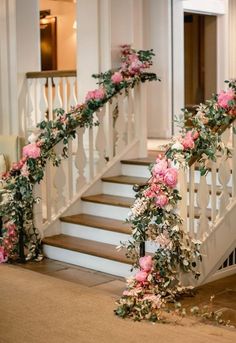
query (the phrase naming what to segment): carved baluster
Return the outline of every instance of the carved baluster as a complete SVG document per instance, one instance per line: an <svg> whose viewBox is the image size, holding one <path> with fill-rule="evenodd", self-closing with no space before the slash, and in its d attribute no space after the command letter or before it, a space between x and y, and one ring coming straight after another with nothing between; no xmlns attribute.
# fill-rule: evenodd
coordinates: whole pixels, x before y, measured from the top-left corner
<svg viewBox="0 0 236 343"><path fill-rule="evenodd" d="M48 108L48 103L46 95L45 87L47 79L45 78L41 79L39 79L40 92L39 93L39 119L38 117L39 122L40 122L45 119L45 114Z"/></svg>
<svg viewBox="0 0 236 343"><path fill-rule="evenodd" d="M31 79L27 79L27 102L26 119L25 117L27 131L31 131L35 126L34 113L35 113L34 102L34 95L32 95L32 93L34 89L34 84L35 80Z"/></svg>
<svg viewBox="0 0 236 343"><path fill-rule="evenodd" d="M98 119L99 123L98 129L97 131L96 142L95 146L98 154L98 159L96 163L96 168L97 172L101 171L104 167L106 165L105 154L106 142L104 128L104 119L105 111L103 107L101 110L96 112L96 115Z"/></svg>
<svg viewBox="0 0 236 343"><path fill-rule="evenodd" d="M211 219L212 223L214 223L216 219L217 211L217 181L216 183L217 177L217 164L213 162L211 168Z"/></svg>
<svg viewBox="0 0 236 343"><path fill-rule="evenodd" d="M94 128L92 127L93 128L89 128L89 175L90 181L92 181L94 177Z"/></svg>
<svg viewBox="0 0 236 343"><path fill-rule="evenodd" d="M118 96L118 115L115 128L116 128L117 135L116 150L116 154L122 152L125 146L124 134L125 126L124 104L124 92L122 92L122 94Z"/></svg>
<svg viewBox="0 0 236 343"><path fill-rule="evenodd" d="M45 192L45 201L46 213L46 217L48 222L51 222L52 218L52 214L53 196L52 197L53 191L52 184L53 174L52 176L53 168L52 164L49 160L46 165L45 174L43 181L45 183L45 187L42 188L43 192L43 195Z"/></svg>
<svg viewBox="0 0 236 343"><path fill-rule="evenodd" d="M79 192L82 186L83 187L86 183L87 181L85 175L86 160L86 156L84 146L84 141L83 139L85 131L85 128L78 128L77 131L78 139L78 143L76 155L75 160L75 165L78 171L78 175L79 174L76 181L76 191Z"/></svg>
<svg viewBox="0 0 236 343"><path fill-rule="evenodd" d="M236 195L236 134L233 134L232 139L233 152L232 159L232 202L235 199ZM234 120L233 128L234 126L234 130L236 130L236 123Z"/></svg>
<svg viewBox="0 0 236 343"><path fill-rule="evenodd" d="M54 206L56 214L64 207L65 203L65 199L64 190L65 192L66 179L64 169L64 160L62 160L60 165L58 166L60 167L55 167L55 172L53 180L53 184L55 188L54 199ZM61 142L54 147L56 155L60 155L62 152L63 147L63 143Z"/></svg>
<svg viewBox="0 0 236 343"><path fill-rule="evenodd" d="M49 120L53 120L53 94L52 79L50 76L48 79L48 109L49 113L48 114L48 118Z"/></svg>
<svg viewBox="0 0 236 343"><path fill-rule="evenodd" d="M219 216L221 217L225 214L226 210L226 208L228 205L230 201L230 194L228 186L229 180L230 182L231 173L231 169L230 164L228 159L224 155L221 157L218 174L219 182L221 186L222 190L221 194L219 198ZM223 141L225 145L227 145L230 137L230 130L226 130L222 135L222 141Z"/></svg>
<svg viewBox="0 0 236 343"><path fill-rule="evenodd" d="M116 98L111 101L108 103L107 112L107 117L108 115L107 122L107 132L106 136L107 146L106 153L108 157L109 161L115 156L115 146L116 138L115 125L117 117L117 100Z"/></svg>
<svg viewBox="0 0 236 343"><path fill-rule="evenodd" d="M132 89L129 89L127 97L127 133L128 143L131 143L134 137L134 128L133 107L134 109L133 102L133 94Z"/></svg>
<svg viewBox="0 0 236 343"><path fill-rule="evenodd" d="M187 173L182 167L179 171L178 186L181 197L182 198L179 203L179 213L181 217L183 220L183 228L186 232L187 230L187 174L185 173Z"/></svg>
<svg viewBox="0 0 236 343"><path fill-rule="evenodd" d="M62 106L65 112L69 111L68 110L68 88L67 79L68 78L64 77L62 79L62 88L63 102L63 106Z"/></svg>
<svg viewBox="0 0 236 343"><path fill-rule="evenodd" d="M55 77L53 80L53 81L55 85L55 92L53 104L53 110L57 109L58 108L62 108L62 100L60 92L60 80L62 79Z"/></svg>
<svg viewBox="0 0 236 343"><path fill-rule="evenodd" d="M207 236L209 232L209 213L207 208L209 203L209 193L208 186L206 180L206 175L200 177L200 181L197 194L197 203L199 211L198 227L197 232L197 239L204 240Z"/></svg>
<svg viewBox="0 0 236 343"><path fill-rule="evenodd" d="M38 184L36 183L34 186L33 190L33 194L34 198L35 199L39 198L39 201L34 204L33 211L34 225L40 232L42 236L43 234L42 230L43 222L43 211L42 192L42 183Z"/></svg>
<svg viewBox="0 0 236 343"><path fill-rule="evenodd" d="M72 139L70 139L68 143L68 157L64 162L66 166L67 174L67 178L66 176L67 181L67 185L68 189L67 196L69 201L72 200L73 196L73 160L72 143Z"/></svg>
<svg viewBox="0 0 236 343"><path fill-rule="evenodd" d="M70 90L70 95L68 105L69 108L73 106L77 105L78 101L77 103L76 90L76 79L75 77L71 77L69 78L68 78Z"/></svg>
<svg viewBox="0 0 236 343"><path fill-rule="evenodd" d="M189 172L189 193L188 191L189 202L188 207L189 205L189 225L188 230L191 236L191 237L195 237L195 232L194 225L195 219L194 214L194 210L195 204L194 206L195 194L195 187L194 178L195 170L195 166L194 164L190 167Z"/></svg>

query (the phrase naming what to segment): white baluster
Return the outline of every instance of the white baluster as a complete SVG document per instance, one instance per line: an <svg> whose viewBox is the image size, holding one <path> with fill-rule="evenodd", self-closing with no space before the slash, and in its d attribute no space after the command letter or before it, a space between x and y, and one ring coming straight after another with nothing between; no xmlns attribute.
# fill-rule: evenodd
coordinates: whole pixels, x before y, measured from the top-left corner
<svg viewBox="0 0 236 343"><path fill-rule="evenodd" d="M61 79L57 77L54 77L53 81L55 85L55 92L53 104L53 110L60 108L62 108L62 100L60 92L60 81Z"/></svg>
<svg viewBox="0 0 236 343"><path fill-rule="evenodd" d="M125 123L124 104L124 92L122 92L122 94L118 96L118 115L115 127L116 129L117 135L116 150L116 154L122 152L125 146L125 142L124 138L125 132Z"/></svg>
<svg viewBox="0 0 236 343"><path fill-rule="evenodd" d="M53 120L53 94L52 79L50 76L48 79L48 106L49 116L49 120Z"/></svg>
<svg viewBox="0 0 236 343"><path fill-rule="evenodd" d="M225 214L227 205L229 204L230 198L230 194L228 186L228 184L230 180L231 174L231 170L229 160L223 155L220 162L218 174L219 181L221 186L222 190L221 194L219 198L219 216L221 217ZM230 130L226 130L222 135L222 140L226 146L228 142L230 135Z"/></svg>
<svg viewBox="0 0 236 343"><path fill-rule="evenodd" d="M208 209L207 209L209 201L209 193L208 186L206 180L206 175L200 177L200 181L197 194L197 203L199 210L199 215L197 235L197 239L203 240L208 236L209 230L209 226Z"/></svg>
<svg viewBox="0 0 236 343"><path fill-rule="evenodd" d="M53 182L54 188L55 186L54 201L54 205L56 213L57 214L64 207L65 203L65 199L64 190L66 183L66 179L64 169L64 160L62 160L60 165L58 166L60 167L55 167L55 172ZM62 153L63 145L63 144L64 143L60 142L54 147L56 155L60 155Z"/></svg>
<svg viewBox="0 0 236 343"><path fill-rule="evenodd" d="M211 219L212 223L214 223L216 219L217 211L216 212L217 202L217 181L216 183L217 177L217 164L213 162L211 168Z"/></svg>
<svg viewBox="0 0 236 343"><path fill-rule="evenodd" d="M66 191L68 201L71 201L73 197L73 166L72 143L72 139L70 139L68 143L68 157L64 162L66 166L67 173L66 176L67 174L66 180L67 178L67 193Z"/></svg>
<svg viewBox="0 0 236 343"><path fill-rule="evenodd" d="M26 123L26 127L28 131L32 130L35 126L34 114L35 110L34 105L34 95L32 95L32 94L34 87L34 80L32 79L27 79L27 104L26 119L25 117Z"/></svg>
<svg viewBox="0 0 236 343"><path fill-rule="evenodd" d="M99 122L96 139L96 148L98 155L98 159L96 164L96 168L97 172L101 171L104 167L106 164L105 155L106 143L106 139L104 129L104 119L105 111L103 107L102 110L96 112L97 117Z"/></svg>
<svg viewBox="0 0 236 343"><path fill-rule="evenodd" d="M40 198L39 199L41 200L34 204L33 211L34 225L40 232L42 236L43 234L42 230L43 222L43 212L42 205L43 207L42 198L42 184L37 184L37 182L34 186L33 191L33 195L34 199Z"/></svg>
<svg viewBox="0 0 236 343"><path fill-rule="evenodd" d="M233 148L232 163L232 202L235 199L236 195L236 134L233 134L232 141ZM236 131L236 123L234 120L233 126Z"/></svg>
<svg viewBox="0 0 236 343"><path fill-rule="evenodd" d="M127 103L128 101L127 108L127 133L128 143L131 143L134 137L134 129L133 106L133 93L131 88L128 92L127 97Z"/></svg>
<svg viewBox="0 0 236 343"><path fill-rule="evenodd" d="M194 179L195 171L195 164L193 164L189 169L189 190L188 194L189 200L189 227L187 228L191 236L191 237L195 237L194 223L195 219L194 214L194 209L195 187Z"/></svg>
<svg viewBox="0 0 236 343"><path fill-rule="evenodd" d="M78 140L78 144L75 161L75 165L78 171L78 175L79 174L76 181L76 190L77 192L85 185L87 181L85 176L86 156L84 146L84 141L83 139L85 131L85 128L78 128L77 130Z"/></svg>
<svg viewBox="0 0 236 343"><path fill-rule="evenodd" d="M47 217L46 216L48 222L51 222L52 218L52 204L53 206L52 195L53 192L52 187L52 173L53 169L52 165L50 161L48 161L46 165L45 176L44 178L45 182L45 205L46 209Z"/></svg>
<svg viewBox="0 0 236 343"><path fill-rule="evenodd" d="M94 132L93 128L89 128L89 175L90 181L92 181L94 177Z"/></svg>
<svg viewBox="0 0 236 343"><path fill-rule="evenodd" d="M110 101L107 105L106 111L107 119L107 123L106 136L107 146L106 153L108 157L108 158L110 162L115 155L115 143L116 139L115 134L115 121L114 114L116 111L116 106L117 102L116 99L113 99L111 103Z"/></svg>
<svg viewBox="0 0 236 343"><path fill-rule="evenodd" d="M70 87L70 94L68 106L69 108L73 106L77 105L78 101L77 103L76 90L76 79L75 77L72 77L68 78L68 79Z"/></svg>
<svg viewBox="0 0 236 343"><path fill-rule="evenodd" d="M182 199L180 200L179 205L179 213L181 217L183 220L183 228L187 233L187 176L186 172L182 167L179 171L179 181L178 185L180 194Z"/></svg>
<svg viewBox="0 0 236 343"><path fill-rule="evenodd" d="M68 78L64 77L62 79L62 89L63 99L63 103L62 107L66 113L68 110L68 86L67 79Z"/></svg>
<svg viewBox="0 0 236 343"><path fill-rule="evenodd" d="M39 93L39 119L38 117L39 122L40 122L45 119L45 114L48 108L48 102L46 96L45 87L47 79L45 78L41 78L43 79L39 79L40 92Z"/></svg>

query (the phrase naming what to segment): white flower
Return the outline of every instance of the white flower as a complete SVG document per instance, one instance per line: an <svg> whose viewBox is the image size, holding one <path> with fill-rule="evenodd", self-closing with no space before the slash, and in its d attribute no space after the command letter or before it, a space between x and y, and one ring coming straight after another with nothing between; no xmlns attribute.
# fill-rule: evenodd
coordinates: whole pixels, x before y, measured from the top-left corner
<svg viewBox="0 0 236 343"><path fill-rule="evenodd" d="M39 134L32 133L28 138L29 143L31 143L31 144L36 142L38 138Z"/></svg>
<svg viewBox="0 0 236 343"><path fill-rule="evenodd" d="M183 151L184 149L183 145L178 141L176 141L171 147L172 150L175 150L173 149Z"/></svg>

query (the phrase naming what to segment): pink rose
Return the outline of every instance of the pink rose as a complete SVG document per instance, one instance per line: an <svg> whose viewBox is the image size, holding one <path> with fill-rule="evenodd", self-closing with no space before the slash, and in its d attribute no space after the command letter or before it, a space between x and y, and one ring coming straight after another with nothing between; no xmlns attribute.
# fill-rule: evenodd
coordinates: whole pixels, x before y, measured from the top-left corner
<svg viewBox="0 0 236 343"><path fill-rule="evenodd" d="M218 94L218 98L217 102L219 106L223 108L227 108L230 107L229 102L234 100L235 96L235 94L233 90L231 89L227 90L229 91L222 91Z"/></svg>
<svg viewBox="0 0 236 343"><path fill-rule="evenodd" d="M85 101L88 101L95 98L93 97L95 96L94 93L94 91L89 91L87 94L85 99L87 100Z"/></svg>
<svg viewBox="0 0 236 343"><path fill-rule="evenodd" d="M147 278L148 274L147 272L143 271L139 271L135 276L136 281L141 282L145 282Z"/></svg>
<svg viewBox="0 0 236 343"><path fill-rule="evenodd" d="M116 72L112 75L111 79L114 84L119 84L123 79L123 77L121 73L120 72Z"/></svg>
<svg viewBox="0 0 236 343"><path fill-rule="evenodd" d="M28 177L30 173L29 172L27 164L25 163L21 169L21 175L25 177Z"/></svg>
<svg viewBox="0 0 236 343"><path fill-rule="evenodd" d="M178 179L178 172L176 168L168 168L165 173L164 179L164 183L168 186L172 188L174 188L176 186Z"/></svg>
<svg viewBox="0 0 236 343"><path fill-rule="evenodd" d="M0 248L0 263L3 263L7 261L7 254L3 247L1 245Z"/></svg>
<svg viewBox="0 0 236 343"><path fill-rule="evenodd" d="M23 156L26 157L32 158L36 159L36 158L40 157L41 150L40 147L38 147L36 143L33 143L29 144L24 147L23 148Z"/></svg>
<svg viewBox="0 0 236 343"><path fill-rule="evenodd" d="M199 136L199 132L195 130L191 130L187 132L186 137L190 138L188 137L190 137L194 140L196 140Z"/></svg>
<svg viewBox="0 0 236 343"><path fill-rule="evenodd" d="M150 272L153 266L153 263L152 258L149 254L148 256L141 257L139 260L139 264L141 269L146 272Z"/></svg>
<svg viewBox="0 0 236 343"><path fill-rule="evenodd" d="M186 149L193 149L195 145L194 142L193 138L190 136L185 136L187 137L183 138L181 142L185 150Z"/></svg>
<svg viewBox="0 0 236 343"><path fill-rule="evenodd" d="M156 161L156 162L152 170L152 171L154 175L155 176L160 175L164 175L166 170L168 166L167 160L165 158L161 159L157 158Z"/></svg>
<svg viewBox="0 0 236 343"><path fill-rule="evenodd" d="M93 100L99 100L103 99L105 95L105 91L101 88L97 89L93 91L89 91L86 96L86 101Z"/></svg>
<svg viewBox="0 0 236 343"><path fill-rule="evenodd" d="M165 207L168 203L168 199L166 195L165 194L161 194L157 196L155 202L157 206L161 208Z"/></svg>

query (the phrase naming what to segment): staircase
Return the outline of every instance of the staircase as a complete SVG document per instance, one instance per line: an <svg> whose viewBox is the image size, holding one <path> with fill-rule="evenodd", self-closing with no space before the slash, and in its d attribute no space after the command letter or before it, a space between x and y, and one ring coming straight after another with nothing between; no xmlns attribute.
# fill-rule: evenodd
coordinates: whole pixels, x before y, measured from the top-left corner
<svg viewBox="0 0 236 343"><path fill-rule="evenodd" d="M155 160L154 156L157 156L158 152L150 152L148 157L121 161L121 174L116 176L101 178L102 184L102 193L86 196L82 196L82 213L76 215L61 217L61 234L44 238L43 242L45 255L50 258L116 275L126 277L130 275L131 263L129 259L127 259L123 250L118 251L116 247L123 241L130 239L131 228L128 223L124 222L134 201L134 197L133 184L144 184L150 175L147 167Z"/></svg>

